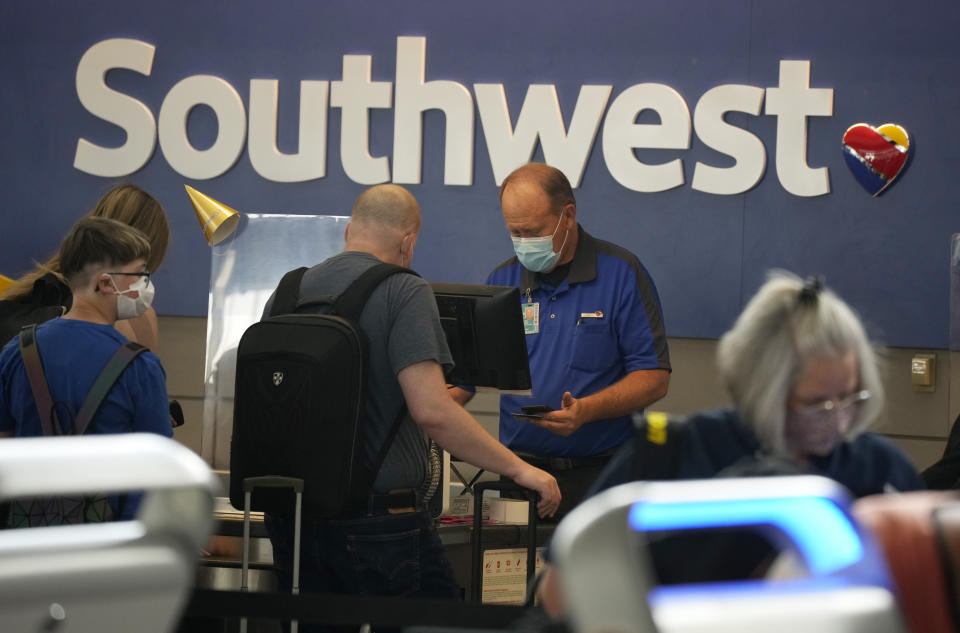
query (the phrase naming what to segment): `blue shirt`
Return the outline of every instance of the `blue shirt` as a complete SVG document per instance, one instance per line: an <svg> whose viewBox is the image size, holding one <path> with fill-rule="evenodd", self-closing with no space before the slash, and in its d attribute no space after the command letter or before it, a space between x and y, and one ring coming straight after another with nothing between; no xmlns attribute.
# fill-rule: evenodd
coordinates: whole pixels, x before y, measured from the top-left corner
<svg viewBox="0 0 960 633"><path fill-rule="evenodd" d="M629 416L589 422L568 437L563 437L512 417L524 405L543 404L560 410L563 393L569 390L574 397L589 396L615 383L634 370L671 369L660 303L654 283L638 259L629 251L591 236L578 226L579 237L576 251L567 276L555 286L548 285L544 276L525 270L515 256L493 271L486 284L519 287L524 311L532 305L540 313L537 330L526 335L532 383L532 397L502 395L500 402L500 441L513 450L549 457L583 457L605 453L624 443L633 434Z"/></svg>
<svg viewBox="0 0 960 633"><path fill-rule="evenodd" d="M75 415L100 372L110 358L127 340L112 326L71 319L55 319L37 326L36 340L52 398L56 402L61 402ZM92 420L87 433L96 434L135 432L152 432L168 437L172 436L164 371L156 355L148 351L141 354L126 368ZM16 437L43 436L41 424L20 353L17 336L0 351L0 431L13 431Z"/></svg>
<svg viewBox="0 0 960 633"><path fill-rule="evenodd" d="M128 341L112 326L77 320L57 318L37 326L36 341L53 402L61 402L75 416L100 372L117 349ZM170 418L164 371L157 356L149 350L138 355L123 372L90 423L86 434L103 434L137 432L150 432L171 438L173 434ZM0 431L13 431L15 437L30 437L43 436L40 419L25 370L19 348L19 337L15 337L0 350ZM122 507L118 497L111 496L110 501L115 513L119 513L122 520L134 517L141 495L129 493Z"/></svg>

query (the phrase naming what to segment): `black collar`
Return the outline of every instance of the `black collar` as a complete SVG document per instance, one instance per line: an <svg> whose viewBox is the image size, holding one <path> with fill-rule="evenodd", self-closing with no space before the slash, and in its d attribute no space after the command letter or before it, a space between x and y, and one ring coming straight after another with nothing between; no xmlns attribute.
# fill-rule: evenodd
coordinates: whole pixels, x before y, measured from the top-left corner
<svg viewBox="0 0 960 633"><path fill-rule="evenodd" d="M597 277L597 249L596 240L584 230L578 223L577 227L578 233L578 242L574 256L570 263L570 267L567 279L569 284L590 282ZM521 291L534 290L541 288L541 274L533 272L523 267L521 277Z"/></svg>

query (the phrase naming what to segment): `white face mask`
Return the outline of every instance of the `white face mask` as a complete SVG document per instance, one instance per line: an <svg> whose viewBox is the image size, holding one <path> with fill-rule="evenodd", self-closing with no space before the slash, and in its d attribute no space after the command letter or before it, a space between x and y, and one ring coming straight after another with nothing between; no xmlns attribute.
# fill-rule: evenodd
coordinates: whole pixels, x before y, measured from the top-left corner
<svg viewBox="0 0 960 633"><path fill-rule="evenodd" d="M864 391L860 391L829 410L824 408L814 412L788 411L785 422L785 435L788 447L807 455L825 457L831 453L851 429L856 418L859 404L870 396Z"/></svg>
<svg viewBox="0 0 960 633"><path fill-rule="evenodd" d="M553 240L563 220L562 211L557 226L551 235L539 237L511 237L518 260L527 269L533 272L549 272L555 267L560 255L559 251L553 251ZM569 231L567 231L560 248L561 252L566 242Z"/></svg>
<svg viewBox="0 0 960 633"><path fill-rule="evenodd" d="M117 319L121 320L135 318L143 315L151 305L155 292L155 288L149 277L142 276L125 291L120 292L111 276L111 283L117 293ZM133 292L138 292L138 298L132 298L126 295Z"/></svg>

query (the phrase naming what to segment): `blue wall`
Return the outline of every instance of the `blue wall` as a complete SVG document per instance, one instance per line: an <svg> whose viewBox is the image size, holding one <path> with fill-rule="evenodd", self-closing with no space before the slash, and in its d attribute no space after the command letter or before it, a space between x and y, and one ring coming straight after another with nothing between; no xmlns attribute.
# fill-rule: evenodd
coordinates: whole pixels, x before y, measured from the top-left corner
<svg viewBox="0 0 960 633"><path fill-rule="evenodd" d="M300 80L340 80L344 54L372 54L374 81L394 81L397 36L426 36L426 80L455 80L471 90L474 83L503 83L514 123L529 84L555 84L568 125L582 84L613 84L611 100L634 83L657 82L674 87L692 110L706 89L730 83L777 87L780 60L810 60L812 88L833 88L833 116L808 119L807 163L830 169L830 194L809 198L793 196L780 185L775 169L776 118L732 113L727 120L756 134L767 148L767 171L756 188L737 196L710 195L690 188L695 161L729 166L730 158L705 146L694 133L690 150L635 150L639 159L653 163L683 157L686 184L654 195L633 192L618 184L606 169L598 135L578 191L578 217L587 230L637 252L658 284L670 336L715 338L722 334L771 267L784 267L800 273L819 272L864 315L873 336L890 345L947 348L949 237L960 225L954 218L960 88L955 75L960 56L960 6L954 1L727 1L591 2L544 1L471 3L425 0L398 3L318 2L107 1L78 3L8 0L0 4L0 181L4 186L0 222L0 272L12 277L54 250L63 232L115 181L80 172L72 166L78 138L113 147L124 143L123 130L88 113L76 98L75 77L79 57L96 42L117 37L135 38L157 46L151 76L119 69L108 74L108 85L142 101L156 114L173 84L192 74L212 74L229 81L247 104L250 78L280 80L280 150L296 152ZM174 238L166 261L156 277L158 312L173 315L205 315L210 255L183 189L184 182L241 211L346 214L363 186L351 181L340 167L340 110L329 108L326 178L295 184L274 183L256 174L245 152L230 171L210 181L187 181L169 166L159 148L144 168L127 178L156 194L171 216ZM425 222L413 265L428 279L478 282L512 251L496 203L496 187L479 116L475 123L473 186L443 186L444 115L429 110L424 117L422 184L409 186L421 203ZM857 122L898 123L911 133L914 156L899 180L879 198L870 198L849 173L840 150L844 129ZM392 155L393 110L372 113L370 154ZM216 138L217 121L209 109L195 108L187 125L192 143L200 149Z"/></svg>

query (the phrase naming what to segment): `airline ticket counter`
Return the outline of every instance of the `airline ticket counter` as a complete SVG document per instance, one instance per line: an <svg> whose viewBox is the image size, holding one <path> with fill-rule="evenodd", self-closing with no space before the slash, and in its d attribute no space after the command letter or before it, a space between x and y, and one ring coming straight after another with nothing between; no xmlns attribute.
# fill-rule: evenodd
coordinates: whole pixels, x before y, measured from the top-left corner
<svg viewBox="0 0 960 633"><path fill-rule="evenodd" d="M526 520L508 523L483 521L482 528L481 573L474 570L472 549L474 530L472 517L443 517L437 519L437 529L447 557L451 563L457 583L463 590L466 601L477 595L487 604L517 604L523 601L525 588L528 529ZM243 512L232 507L226 497L217 497L214 505L215 523L210 545L201 557L197 579L198 588L225 590L239 590L241 586L241 569L243 522ZM272 565L272 548L264 526L262 513L252 511L250 533L250 568L248 579L248 591L269 592L276 590L276 581ZM538 550L546 545L555 529L555 524L536 524L535 541ZM485 576L479 591L475 585L476 579ZM537 569L542 564L538 554Z"/></svg>

